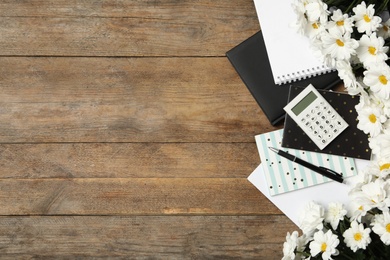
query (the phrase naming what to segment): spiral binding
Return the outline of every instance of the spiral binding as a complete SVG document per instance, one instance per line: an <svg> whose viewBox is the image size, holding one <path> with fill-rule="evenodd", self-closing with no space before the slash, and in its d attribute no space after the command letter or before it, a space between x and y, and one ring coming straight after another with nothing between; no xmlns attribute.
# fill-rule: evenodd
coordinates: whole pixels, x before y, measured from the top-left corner
<svg viewBox="0 0 390 260"><path fill-rule="evenodd" d="M320 66L304 70L298 71L284 75L278 76L276 77L275 84L279 85L287 83L289 83L319 75L328 73L329 72L335 71L335 69L330 68L324 65Z"/></svg>

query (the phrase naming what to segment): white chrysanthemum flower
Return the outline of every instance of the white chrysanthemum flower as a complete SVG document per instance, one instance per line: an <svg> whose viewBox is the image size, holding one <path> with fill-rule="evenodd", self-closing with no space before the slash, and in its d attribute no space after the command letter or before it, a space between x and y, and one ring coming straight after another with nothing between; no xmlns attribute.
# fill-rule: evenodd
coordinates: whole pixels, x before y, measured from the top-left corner
<svg viewBox="0 0 390 260"><path fill-rule="evenodd" d="M363 82L368 86L370 86L370 89L378 98L383 99L389 99L390 95L390 68L385 62L381 62L375 64L369 68L365 71L364 72L364 77Z"/></svg>
<svg viewBox="0 0 390 260"><path fill-rule="evenodd" d="M305 207L300 216L300 228L303 232L305 234L310 237L317 230L321 230L323 227L324 213L324 209L322 206L311 201Z"/></svg>
<svg viewBox="0 0 390 260"><path fill-rule="evenodd" d="M386 39L390 37L390 20L389 18L386 22L382 23L382 25L378 30L377 34L378 36L383 38Z"/></svg>
<svg viewBox="0 0 390 260"><path fill-rule="evenodd" d="M311 1L306 1L308 2L304 5L306 10L306 14L308 21L313 22L318 21L322 23L323 24L327 22L329 13L327 9L327 5L323 2L319 0L313 0Z"/></svg>
<svg viewBox="0 0 390 260"><path fill-rule="evenodd" d="M390 137L389 133L384 133L383 136L381 144L380 143L381 149L380 156L383 157L390 157Z"/></svg>
<svg viewBox="0 0 390 260"><path fill-rule="evenodd" d="M347 210L344 208L342 203L338 202L334 203L329 203L328 208L328 209L325 214L325 221L331 224L331 225L334 230L338 228L337 227L339 223L340 220L343 220L344 216L347 214Z"/></svg>
<svg viewBox="0 0 390 260"><path fill-rule="evenodd" d="M349 33L343 34L339 31L336 30L321 34L321 39L323 43L323 52L325 55L329 54L333 58L339 60L349 60L352 55L356 54L356 50L359 46L359 43L354 39L353 39Z"/></svg>
<svg viewBox="0 0 390 260"><path fill-rule="evenodd" d="M382 125L384 125L383 132L385 134L390 135L390 116L387 121Z"/></svg>
<svg viewBox="0 0 390 260"><path fill-rule="evenodd" d="M363 0L363 2L352 9L355 14L353 17L355 21L355 25L357 28L358 32L362 33L366 33L367 35L371 35L371 33L375 31L380 27L381 19L380 17L374 15L375 12L374 5L371 4L367 7L365 2Z"/></svg>
<svg viewBox="0 0 390 260"><path fill-rule="evenodd" d="M328 259L332 259L331 257L332 255L336 255L338 254L338 250L336 249L340 241L339 240L337 236L338 235L333 234L331 230L328 230L325 234L322 230L317 232L313 235L314 240L309 244L310 252L311 256L316 256L319 254L321 254L322 259L326 260Z"/></svg>
<svg viewBox="0 0 390 260"><path fill-rule="evenodd" d="M387 195L389 194L389 184L381 179L376 179L376 180L363 185L360 192L353 193L353 196L357 203L361 204L367 209L377 208L382 210L386 210L390 205L390 199Z"/></svg>
<svg viewBox="0 0 390 260"><path fill-rule="evenodd" d="M337 61L336 64L336 68L338 72L339 77L343 80L344 84L344 85L346 89L350 95L356 95L362 93L364 90L362 86L357 80L352 68L351 64L348 62L343 60L341 61Z"/></svg>
<svg viewBox="0 0 390 260"><path fill-rule="evenodd" d="M348 33L352 33L353 31L353 18L348 16L348 14L343 14L341 10L339 9L334 11L331 17L331 19L328 23L326 27L329 31L339 31L343 34Z"/></svg>
<svg viewBox="0 0 390 260"><path fill-rule="evenodd" d="M375 216L372 223L370 224L373 226L372 229L375 233L379 235L382 242L386 245L390 245L390 216L389 212L383 212L383 214L379 214L375 215Z"/></svg>
<svg viewBox="0 0 390 260"><path fill-rule="evenodd" d="M380 158L385 158L390 157L390 135L387 133L382 133L377 136L369 139L369 143L370 147L372 150L373 154L374 154Z"/></svg>
<svg viewBox="0 0 390 260"><path fill-rule="evenodd" d="M360 96L359 102L355 107L356 110L358 111L362 109L367 106L370 106L371 104L371 98L369 94L365 91L363 91ZM365 89L369 88L363 83L365 82L361 82L363 88Z"/></svg>
<svg viewBox="0 0 390 260"><path fill-rule="evenodd" d="M355 221L353 221L350 228L346 230L343 234L344 239L345 237L345 242L347 246L351 248L353 252L355 252L359 249L366 249L367 245L371 242L370 234L371 230L368 228L364 228L363 224L359 224Z"/></svg>
<svg viewBox="0 0 390 260"><path fill-rule="evenodd" d="M388 51L388 47L383 45L385 44L385 43L383 38L375 36L377 35L374 32L371 36L363 35L359 41L359 46L356 50L357 56L362 63L363 63L365 67L369 67L372 63L377 63L385 61L389 58L388 57L386 53Z"/></svg>
<svg viewBox="0 0 390 260"><path fill-rule="evenodd" d="M368 106L363 106L362 108L356 107L358 115L358 121L359 121L357 125L358 129L362 130L365 134L369 134L372 138L380 134L382 129L382 123L386 122L386 118L383 114L383 110L379 107L371 105Z"/></svg>
<svg viewBox="0 0 390 260"><path fill-rule="evenodd" d="M380 173L379 177L387 180L390 175L390 156L385 156L377 159L377 165L379 169ZM388 146L387 149L390 149Z"/></svg>
<svg viewBox="0 0 390 260"><path fill-rule="evenodd" d="M389 119L390 117L390 99L386 99L388 100L383 100L384 108L383 107L384 111L384 113Z"/></svg>
<svg viewBox="0 0 390 260"><path fill-rule="evenodd" d="M357 181L362 185L358 185L356 189L352 189L350 193L350 197L355 197L359 196L358 192L361 192L361 187L366 184L370 182L375 182L375 180L379 179L383 179L387 177L389 175L390 171L390 157L380 157L373 160L371 160L369 165L366 166L363 170L359 171L358 176L359 176ZM352 193L356 191L355 195Z"/></svg>
<svg viewBox="0 0 390 260"><path fill-rule="evenodd" d="M325 65L329 67L330 68L335 68L336 66L336 59L332 58L329 54L327 55L323 52L324 48L323 47L323 43L321 39L320 38L323 33L327 33L325 29L317 38L312 38L311 41L311 51L315 57Z"/></svg>
<svg viewBox="0 0 390 260"><path fill-rule="evenodd" d="M303 35L305 33L305 29L308 22L305 13L305 4L300 0L294 0L291 6L296 16L295 22L294 22L292 26L298 33Z"/></svg>
<svg viewBox="0 0 390 260"><path fill-rule="evenodd" d="M282 260L295 259L295 250L297 246L298 234L298 233L299 232L295 231L291 234L288 232L286 236L286 240L283 245L283 256Z"/></svg>
<svg viewBox="0 0 390 260"><path fill-rule="evenodd" d="M364 208L364 206L352 200L347 206L348 208L348 215L353 221L355 220L361 222L362 218L367 215L368 209ZM353 192L353 191L350 192L351 196L352 198Z"/></svg>
<svg viewBox="0 0 390 260"><path fill-rule="evenodd" d="M305 35L311 39L313 39L317 37L322 34L325 30L325 28L320 22L316 21L312 22L308 22L305 27L304 30L304 35Z"/></svg>

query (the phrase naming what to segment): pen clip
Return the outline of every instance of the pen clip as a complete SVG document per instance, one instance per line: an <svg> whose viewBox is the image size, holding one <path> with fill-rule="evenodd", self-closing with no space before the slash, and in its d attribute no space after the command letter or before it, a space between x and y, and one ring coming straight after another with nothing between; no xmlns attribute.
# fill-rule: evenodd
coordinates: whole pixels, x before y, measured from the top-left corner
<svg viewBox="0 0 390 260"><path fill-rule="evenodd" d="M336 171L329 169L325 167L319 166L319 168L324 170L330 173L331 174L332 174L338 177L343 178L343 175L339 173L336 172Z"/></svg>

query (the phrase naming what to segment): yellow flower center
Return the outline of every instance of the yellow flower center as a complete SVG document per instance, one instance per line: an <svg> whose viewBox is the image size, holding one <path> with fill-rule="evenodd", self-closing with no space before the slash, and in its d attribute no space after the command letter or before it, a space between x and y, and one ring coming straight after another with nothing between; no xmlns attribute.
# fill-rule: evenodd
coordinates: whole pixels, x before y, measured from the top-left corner
<svg viewBox="0 0 390 260"><path fill-rule="evenodd" d="M354 236L355 241L360 241L362 238L362 234L360 233L355 233Z"/></svg>
<svg viewBox="0 0 390 260"><path fill-rule="evenodd" d="M383 85L387 85L388 81L386 77L387 76L382 75L380 77L379 75L379 80Z"/></svg>
<svg viewBox="0 0 390 260"><path fill-rule="evenodd" d="M376 117L374 114L370 114L369 117L369 121L372 123L376 123L377 118Z"/></svg>
<svg viewBox="0 0 390 260"><path fill-rule="evenodd" d="M338 46L343 47L344 46L344 42L339 39L337 39L336 42Z"/></svg>
<svg viewBox="0 0 390 260"><path fill-rule="evenodd" d="M358 210L363 211L363 206L360 206L358 209Z"/></svg>
<svg viewBox="0 0 390 260"><path fill-rule="evenodd" d="M390 233L390 224L387 224L386 227L386 231Z"/></svg>
<svg viewBox="0 0 390 260"><path fill-rule="evenodd" d="M372 55L376 55L376 48L371 46L368 47L368 52Z"/></svg>
<svg viewBox="0 0 390 260"><path fill-rule="evenodd" d="M321 251L324 252L326 251L327 245L326 243L322 243L321 247Z"/></svg>
<svg viewBox="0 0 390 260"><path fill-rule="evenodd" d="M390 169L390 163L387 163L380 166L380 171Z"/></svg>
<svg viewBox="0 0 390 260"><path fill-rule="evenodd" d="M312 26L314 29L318 29L319 27L318 23L313 23Z"/></svg>
<svg viewBox="0 0 390 260"><path fill-rule="evenodd" d="M336 22L337 26L343 26L344 24L344 20L340 20L342 21L338 21Z"/></svg>
<svg viewBox="0 0 390 260"><path fill-rule="evenodd" d="M388 26L384 25L383 26L383 30L387 32L388 32L389 28Z"/></svg>
<svg viewBox="0 0 390 260"><path fill-rule="evenodd" d="M370 18L366 13L363 18L365 22L369 23L371 20Z"/></svg>

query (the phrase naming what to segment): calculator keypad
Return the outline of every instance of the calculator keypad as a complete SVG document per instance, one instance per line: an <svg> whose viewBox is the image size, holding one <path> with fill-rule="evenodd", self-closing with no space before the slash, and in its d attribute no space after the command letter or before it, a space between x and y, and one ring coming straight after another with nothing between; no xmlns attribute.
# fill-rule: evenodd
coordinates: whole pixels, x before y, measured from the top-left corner
<svg viewBox="0 0 390 260"><path fill-rule="evenodd" d="M343 124L340 120L335 120L337 116L322 100L319 105L317 105L307 113L302 116L301 121L304 125L313 135L317 140L323 144L326 144L328 141L330 139L339 132Z"/></svg>

